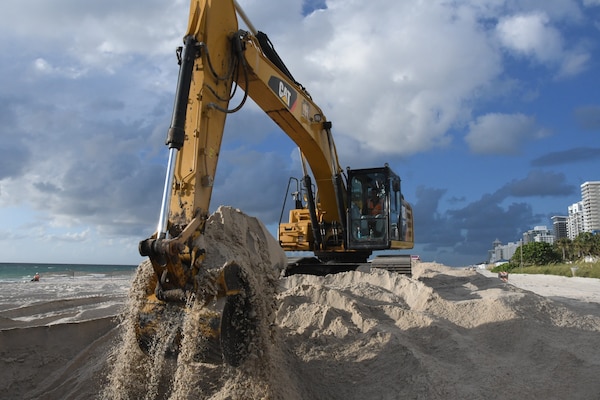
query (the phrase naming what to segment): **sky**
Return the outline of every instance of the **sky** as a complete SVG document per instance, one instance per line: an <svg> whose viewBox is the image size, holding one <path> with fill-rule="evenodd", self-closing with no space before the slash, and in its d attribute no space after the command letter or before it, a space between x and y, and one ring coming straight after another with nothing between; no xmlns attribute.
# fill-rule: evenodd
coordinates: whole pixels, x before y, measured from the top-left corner
<svg viewBox="0 0 600 400"><path fill-rule="evenodd" d="M341 165L360 169L388 165L402 178L402 190L415 212L415 247L411 252L426 260L459 267L485 261L495 238L505 243L520 240L522 233L539 225L551 226L552 215L566 215L568 206L581 200L581 183L600 180L600 0L432 0L428 1L344 0L238 0L255 27L267 34L297 81L303 84L331 122ZM79 0L3 0L0 17L0 262L139 264L138 242L150 236L157 224L168 151L164 143L171 116L178 69L175 53L187 26L189 2L160 0L83 2ZM254 103L248 102L241 111L228 117L212 199L212 209L228 204L260 219L275 233L289 176L302 176L295 145Z"/></svg>

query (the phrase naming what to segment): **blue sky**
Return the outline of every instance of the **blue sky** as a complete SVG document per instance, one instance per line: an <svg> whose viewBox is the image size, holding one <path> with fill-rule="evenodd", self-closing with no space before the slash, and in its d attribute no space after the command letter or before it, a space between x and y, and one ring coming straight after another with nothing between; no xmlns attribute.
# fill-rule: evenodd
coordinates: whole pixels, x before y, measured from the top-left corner
<svg viewBox="0 0 600 400"><path fill-rule="evenodd" d="M277 0L271 1L239 0L256 27L267 33L296 79L304 85L332 122L341 165L363 168L388 164L403 178L403 192L415 209L416 246L412 254L458 267L484 261L495 238L504 242L520 240L521 233L537 225L551 225L551 215L566 215L568 206L580 200L580 183L600 179L600 0L483 0L408 2L338 0L326 1ZM175 56L187 23L188 1L84 2L73 0L4 0L0 17L0 232L0 262L45 262L138 264L137 243L151 234L157 223L167 151L163 144L169 124L178 69ZM278 221L288 177L301 175L294 144L253 104L249 104L228 119L212 204L229 204L261 219L273 232Z"/></svg>

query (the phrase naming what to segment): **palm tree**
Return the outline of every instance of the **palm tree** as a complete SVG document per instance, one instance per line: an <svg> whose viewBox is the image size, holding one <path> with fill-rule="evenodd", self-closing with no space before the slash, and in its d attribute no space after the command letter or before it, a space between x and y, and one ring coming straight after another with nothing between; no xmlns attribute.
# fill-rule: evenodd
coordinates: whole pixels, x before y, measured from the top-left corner
<svg viewBox="0 0 600 400"><path fill-rule="evenodd" d="M581 232L575 239L573 243L575 248L577 251L578 258L585 256L590 255L593 249L594 245L594 238L592 233L588 232Z"/></svg>
<svg viewBox="0 0 600 400"><path fill-rule="evenodd" d="M571 241L570 239L565 237L560 237L555 243L559 250L561 251L562 255L562 260L565 261L567 257L567 252L570 250L571 246Z"/></svg>
<svg viewBox="0 0 600 400"><path fill-rule="evenodd" d="M599 256L600 256L600 233L594 233L592 237L592 255Z"/></svg>

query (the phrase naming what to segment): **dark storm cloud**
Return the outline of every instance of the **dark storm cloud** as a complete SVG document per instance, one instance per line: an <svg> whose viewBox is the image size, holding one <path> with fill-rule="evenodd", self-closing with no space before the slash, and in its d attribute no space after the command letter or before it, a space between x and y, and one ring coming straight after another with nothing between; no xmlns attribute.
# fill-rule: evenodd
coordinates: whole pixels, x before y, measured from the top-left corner
<svg viewBox="0 0 600 400"><path fill-rule="evenodd" d="M27 146L23 131L18 127L15 109L21 100L15 98L0 96L0 137L2 138L0 142L0 179L11 178L15 178L19 176L26 170L30 160L31 154Z"/></svg>
<svg viewBox="0 0 600 400"><path fill-rule="evenodd" d="M58 193L62 190L61 189L53 183L47 182L34 182L32 186L40 192L50 194L54 194Z"/></svg>
<svg viewBox="0 0 600 400"><path fill-rule="evenodd" d="M245 148L221 152L219 167L215 181L215 186L211 203L213 210L220 205L227 205L239 208L246 213L260 219L263 223L268 224L279 222L279 218L285 198L285 190L288 180L293 174L290 169L290 164L283 154L259 152ZM291 204L291 198L287 198L287 206ZM283 218L288 218L286 213Z"/></svg>
<svg viewBox="0 0 600 400"><path fill-rule="evenodd" d="M500 191L505 191L508 195L516 197L551 196L567 196L575 193L577 189L575 186L566 183L566 176L562 173L557 173L535 170L530 172L526 178L512 181L503 187Z"/></svg>
<svg viewBox="0 0 600 400"><path fill-rule="evenodd" d="M593 131L600 131L600 105L591 105L578 108L574 112L574 117L579 127L584 130Z"/></svg>
<svg viewBox="0 0 600 400"><path fill-rule="evenodd" d="M531 165L537 167L543 167L570 164L584 161L600 159L600 148L596 147L580 147L556 152L552 152L532 160Z"/></svg>
<svg viewBox="0 0 600 400"><path fill-rule="evenodd" d="M150 128L131 124L114 123L113 126L98 125L87 127L95 133L93 137L79 140L77 144L83 149L78 157L69 159L69 164L63 175L55 180L53 184L61 188L60 194L48 198L48 207L57 214L66 215L80 219L96 225L107 232L123 234L139 234L149 226L154 224L159 208L164 177L164 166L160 163L152 163L138 155L150 133Z"/></svg>
<svg viewBox="0 0 600 400"><path fill-rule="evenodd" d="M440 213L439 208L439 204L441 199L446 192L446 189L433 188L421 186L416 188L416 200L413 205L413 209L415 225L419 227L415 233L418 237L418 242L425 244L426 250L434 250L440 247L451 247L455 245L460 238L460 229L459 225L453 223L446 213Z"/></svg>
<svg viewBox="0 0 600 400"><path fill-rule="evenodd" d="M484 195L481 199L472 203L461 209L451 210L447 213L448 219L463 230L462 240L456 242L455 251L459 254L477 256L483 259L491 247L491 243L497 238L502 238L506 240L516 240L521 233L529 229L540 220L541 215L534 214L531 205L523 202L512 203L505 207L494 201L488 201L492 199L501 199L492 195Z"/></svg>
<svg viewBox="0 0 600 400"><path fill-rule="evenodd" d="M49 214L51 219L87 224L109 235L133 235L141 237L149 235L158 217L164 174L164 159L167 153L164 143L172 107L172 94L166 95L158 89L155 95L149 91L155 87L144 86L148 92L143 96L131 88L141 82L150 82L144 77L158 72L149 70L140 56L132 56L126 60L130 67L120 74L107 74L102 71L84 71L76 77L71 74L75 69L67 68L74 61L68 57L52 57L52 61L38 63L19 52L15 52L15 62L32 67L12 74L12 79L3 81L4 94L0 99L0 179L23 175L19 182L3 181L4 192L25 198L32 207ZM153 79L152 84L159 84L161 80ZM20 199L6 199L15 202Z"/></svg>
<svg viewBox="0 0 600 400"><path fill-rule="evenodd" d="M98 107L99 102L74 101L69 107L50 105L55 97L49 97L46 104L31 99L30 106L22 105L28 112L23 114L21 125L28 126L30 139L23 148L31 154L26 172L30 178L22 181L19 189L33 207L49 213L55 218L75 220L90 224L107 233L120 235L133 234L141 236L149 234L148 227L154 224L160 203L164 170L163 157L149 150L164 143L163 133L158 137L155 127L150 123L140 120L125 121L117 116L109 119L106 109L120 109L119 102L107 103L115 105L102 108ZM17 152L11 151L8 156L0 158L0 164L17 156ZM99 119L96 110L104 109Z"/></svg>
<svg viewBox="0 0 600 400"><path fill-rule="evenodd" d="M8 140L7 143L0 143L0 179L11 178L15 178L21 175L24 170L26 169L31 155L26 146L18 139L16 140ZM5 137L1 132L0 136Z"/></svg>
<svg viewBox="0 0 600 400"><path fill-rule="evenodd" d="M567 184L565 174L539 171L532 171L523 179L511 181L494 192L482 195L479 199L459 208L453 208L440 212L439 204L446 191L445 189L420 187L416 190L417 197L413 207L414 211L415 224L418 228L418 242L424 245L426 251L442 252L460 254L463 262L479 262L485 259L493 241L497 238L507 241L519 240L520 234L547 217L546 215L534 213L532 206L525 202L506 202L511 197L565 196L575 193L575 187Z"/></svg>

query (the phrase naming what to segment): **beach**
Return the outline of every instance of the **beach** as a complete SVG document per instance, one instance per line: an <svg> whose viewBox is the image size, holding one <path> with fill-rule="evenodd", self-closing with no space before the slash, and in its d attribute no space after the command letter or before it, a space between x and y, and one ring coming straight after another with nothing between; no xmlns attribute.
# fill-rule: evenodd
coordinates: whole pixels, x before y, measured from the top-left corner
<svg viewBox="0 0 600 400"><path fill-rule="evenodd" d="M100 377L106 374L107 353L114 344L117 336L118 316L122 313L133 274L131 269L102 266L94 268L87 266L63 266L49 265L16 265L15 269L5 265L0 281L0 399L45 398L49 399L72 398L92 398L102 384ZM35 283L29 279L36 271L41 271L41 280Z"/></svg>
<svg viewBox="0 0 600 400"><path fill-rule="evenodd" d="M433 263L417 263L412 278L385 271L350 272L322 277L297 275L280 279L278 284L275 332L269 358L262 367L271 377L260 376L261 388L251 384L253 373L222 366L217 377L207 373L207 366L193 366L206 374L191 383L201 386L196 393L209 399L252 398L257 394L274 399L509 399L513 398L588 399L597 397L600 387L597 377L600 373L600 280L584 278L570 278L542 275L511 275L506 284L489 272L447 267ZM11 286L1 285L0 322L0 390L4 399L78 399L99 398L108 385L115 352L122 344L120 317L126 303L129 278L64 283L65 288L45 286L42 282L22 282Z"/></svg>

